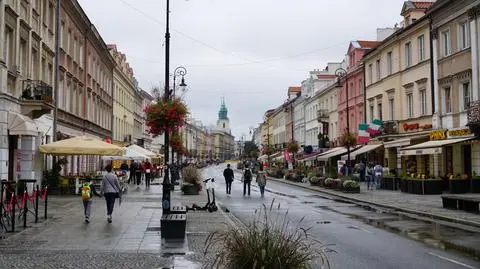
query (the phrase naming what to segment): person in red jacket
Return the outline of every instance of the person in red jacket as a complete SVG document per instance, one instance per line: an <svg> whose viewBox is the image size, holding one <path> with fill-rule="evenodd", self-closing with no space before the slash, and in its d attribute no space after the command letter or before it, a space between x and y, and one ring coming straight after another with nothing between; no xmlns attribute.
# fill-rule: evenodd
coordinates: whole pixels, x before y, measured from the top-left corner
<svg viewBox="0 0 480 269"><path fill-rule="evenodd" d="M148 159L144 164L144 168L145 180L146 188L148 188L150 187L150 183L152 171L152 164L151 164Z"/></svg>

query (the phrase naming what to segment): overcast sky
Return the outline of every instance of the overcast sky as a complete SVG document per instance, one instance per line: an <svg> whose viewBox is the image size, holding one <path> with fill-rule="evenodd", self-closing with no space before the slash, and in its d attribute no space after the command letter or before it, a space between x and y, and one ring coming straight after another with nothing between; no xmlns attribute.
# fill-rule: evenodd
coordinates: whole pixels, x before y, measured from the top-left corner
<svg viewBox="0 0 480 269"><path fill-rule="evenodd" d="M401 20L400 13L404 0L398 0L202 0L171 0L171 58L170 73L178 66L185 66L188 71L186 78L188 89L185 94L192 116L207 125L215 124L222 96L226 100L233 134L238 138L243 134L248 135L249 127L257 126L267 109L276 107L285 100L288 87L299 85L307 76L309 70L325 68L327 62L342 61L350 40L375 40L377 27L392 27ZM142 88L148 91L154 86L163 85L164 77L164 44L166 0L78 0L81 5L102 36L106 43L115 43L126 55Z"/></svg>

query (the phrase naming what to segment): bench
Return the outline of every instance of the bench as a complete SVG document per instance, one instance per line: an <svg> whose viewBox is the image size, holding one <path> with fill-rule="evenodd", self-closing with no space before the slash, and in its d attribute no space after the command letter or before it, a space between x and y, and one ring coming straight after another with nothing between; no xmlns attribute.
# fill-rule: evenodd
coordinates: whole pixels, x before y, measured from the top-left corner
<svg viewBox="0 0 480 269"><path fill-rule="evenodd" d="M170 209L170 214L186 214L187 211L185 206L180 206L176 205L178 206L172 206Z"/></svg>
<svg viewBox="0 0 480 269"><path fill-rule="evenodd" d="M186 229L186 214L166 214L161 216L161 237L167 239L182 239L185 237Z"/></svg>
<svg viewBox="0 0 480 269"><path fill-rule="evenodd" d="M476 213L479 214L480 212L480 195L442 195L442 203L444 208L452 209L457 210L461 210L472 213Z"/></svg>

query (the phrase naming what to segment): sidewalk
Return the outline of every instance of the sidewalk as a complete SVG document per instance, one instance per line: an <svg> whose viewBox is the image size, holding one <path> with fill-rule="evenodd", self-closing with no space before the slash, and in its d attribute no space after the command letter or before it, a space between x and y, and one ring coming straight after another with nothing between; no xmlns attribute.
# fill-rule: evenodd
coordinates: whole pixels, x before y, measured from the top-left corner
<svg viewBox="0 0 480 269"><path fill-rule="evenodd" d="M440 195L419 195L404 193L397 191L380 190L376 191L368 191L366 186L362 182L361 189L361 193L355 194L350 194L315 186L311 186L310 183L298 183L282 179L270 178L270 180L303 188L316 191L348 200L355 203L362 204L367 204L395 210L402 212L409 213L435 219L462 224L475 227L480 227L480 215L466 212L447 209L442 208L442 200Z"/></svg>
<svg viewBox="0 0 480 269"><path fill-rule="evenodd" d="M17 233L8 235L5 240L0 240L0 264L6 268L39 268L47 264L53 268L78 268L78 263L86 259L93 259L89 263L94 268L199 268L203 260L204 243L209 233L235 225L226 214L220 210L213 213L196 211L187 213L187 234L184 242L165 242L160 235L160 219L162 215L161 201L162 191L161 185L152 185L149 191L143 185L139 188L131 184L128 191L124 196L120 206L116 202L113 217L113 223L107 224L105 212L106 208L104 199L95 198L92 208L91 222L87 225L83 221L83 206L80 196L49 196L49 219ZM199 195L183 196L177 185L175 190L172 194L172 205L190 205L194 203L201 205L206 203L206 194L202 191ZM162 179L154 179L158 182Z"/></svg>

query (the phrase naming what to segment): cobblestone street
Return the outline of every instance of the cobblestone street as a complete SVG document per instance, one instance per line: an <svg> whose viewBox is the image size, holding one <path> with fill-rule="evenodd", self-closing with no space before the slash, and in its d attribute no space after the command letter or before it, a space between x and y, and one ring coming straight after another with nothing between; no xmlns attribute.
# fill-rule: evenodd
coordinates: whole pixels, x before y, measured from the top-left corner
<svg viewBox="0 0 480 269"><path fill-rule="evenodd" d="M124 195L120 207L116 202L112 224L107 223L105 213L105 203L103 199L96 198L93 204L91 221L88 225L83 222L83 208L80 197L64 196L50 196L49 219L45 222L40 223L22 231L8 235L6 240L0 240L0 263L3 268L79 268L80 264L89 264L83 268L199 268L203 258L202 252L205 240L209 233L218 229L223 229L228 220L224 212L189 212L187 216L187 239L183 242L163 242L160 235L160 220L162 213L160 202L161 196L161 185L152 185L150 190L146 190L142 187L130 186L128 193ZM182 196L181 191L177 190L172 193L172 204L192 205L191 203L203 204L206 200L205 193L195 196Z"/></svg>

